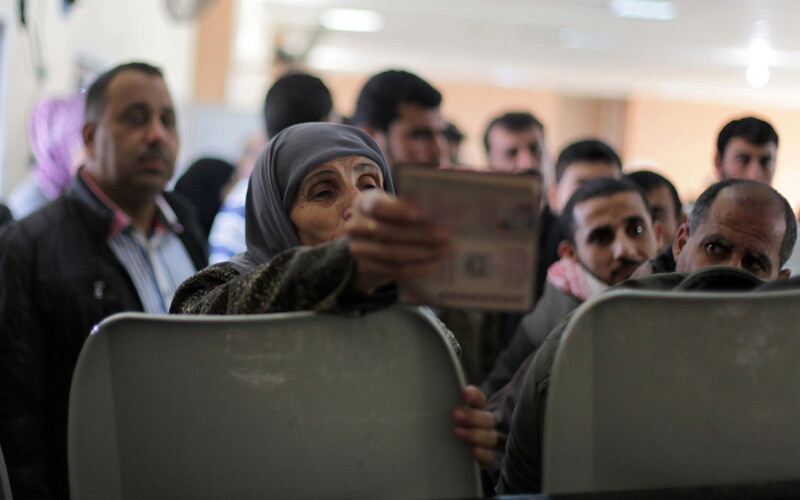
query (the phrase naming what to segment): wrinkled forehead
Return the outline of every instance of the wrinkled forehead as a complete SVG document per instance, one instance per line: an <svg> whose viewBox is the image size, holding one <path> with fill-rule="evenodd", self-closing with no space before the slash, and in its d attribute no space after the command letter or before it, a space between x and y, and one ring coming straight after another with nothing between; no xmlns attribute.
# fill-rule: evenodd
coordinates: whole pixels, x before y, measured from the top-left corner
<svg viewBox="0 0 800 500"><path fill-rule="evenodd" d="M706 220L697 227L698 237L713 233L725 236L732 244L751 248L769 254L779 254L786 228L785 223L785 215L782 209L773 198L756 193L742 193L738 190L729 188L721 191L717 196L711 206Z"/></svg>
<svg viewBox="0 0 800 500"><path fill-rule="evenodd" d="M356 155L349 155L328 160L310 170L302 179L301 184L306 184L321 173L326 172L335 173L344 177L347 177L353 174L357 175L363 173L375 175L382 181L383 177L382 171L375 161L364 156Z"/></svg>

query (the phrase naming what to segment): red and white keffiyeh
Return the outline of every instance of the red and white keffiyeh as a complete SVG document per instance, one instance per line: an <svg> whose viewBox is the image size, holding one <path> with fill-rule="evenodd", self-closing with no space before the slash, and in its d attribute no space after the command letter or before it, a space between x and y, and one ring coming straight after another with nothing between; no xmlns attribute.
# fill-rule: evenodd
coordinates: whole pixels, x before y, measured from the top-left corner
<svg viewBox="0 0 800 500"><path fill-rule="evenodd" d="M609 288L609 285L601 281L590 273L578 262L570 259L562 258L548 268L547 279L551 284L560 290L570 294L584 301Z"/></svg>

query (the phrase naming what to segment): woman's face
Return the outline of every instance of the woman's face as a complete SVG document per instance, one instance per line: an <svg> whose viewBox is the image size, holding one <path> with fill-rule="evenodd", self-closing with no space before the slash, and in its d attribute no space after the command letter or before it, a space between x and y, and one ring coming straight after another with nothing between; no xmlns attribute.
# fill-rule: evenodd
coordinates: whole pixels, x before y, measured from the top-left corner
<svg viewBox="0 0 800 500"><path fill-rule="evenodd" d="M345 234L344 226L351 216L354 201L359 197L362 191L372 189L383 189L383 177L380 169L374 161L362 156L349 156L331 160L315 168L304 177L294 197L290 217L302 245L314 246L331 241Z"/></svg>

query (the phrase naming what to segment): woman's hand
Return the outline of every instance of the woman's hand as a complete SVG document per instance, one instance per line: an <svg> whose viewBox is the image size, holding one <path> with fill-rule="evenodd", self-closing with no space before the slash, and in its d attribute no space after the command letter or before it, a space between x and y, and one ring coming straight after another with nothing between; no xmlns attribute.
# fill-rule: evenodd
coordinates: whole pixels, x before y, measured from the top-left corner
<svg viewBox="0 0 800 500"><path fill-rule="evenodd" d="M476 386L467 386L463 391L462 395L467 406L455 408L451 415L455 425L453 432L456 438L473 445L473 455L482 466L491 466L493 459L492 449L497 445L498 438L495 429L495 417L489 412L484 410L488 401L484 395Z"/></svg>
<svg viewBox="0 0 800 500"><path fill-rule="evenodd" d="M373 191L363 194L354 204L352 217L347 223L346 230L350 240L350 252L356 263L356 274L354 285L360 291L369 292L382 285L395 281L431 274L446 256L452 252L452 243L447 231L422 217L420 210L412 203L393 198L382 192Z"/></svg>

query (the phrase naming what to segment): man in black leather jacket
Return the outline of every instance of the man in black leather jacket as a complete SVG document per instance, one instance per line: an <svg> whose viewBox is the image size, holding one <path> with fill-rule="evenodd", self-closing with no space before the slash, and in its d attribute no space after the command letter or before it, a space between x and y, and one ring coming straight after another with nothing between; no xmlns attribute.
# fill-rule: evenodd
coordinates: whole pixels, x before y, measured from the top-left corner
<svg viewBox="0 0 800 500"><path fill-rule="evenodd" d="M0 233L0 438L15 498L68 498L67 461L67 410L71 377L82 346L94 325L109 315L124 311L158 312L158 304L171 300L170 282L179 282L207 264L207 248L195 214L186 202L163 191L173 172L178 143L172 103L159 69L138 62L119 66L100 76L89 90L83 134L88 159L64 194L29 217L5 225Z"/></svg>

